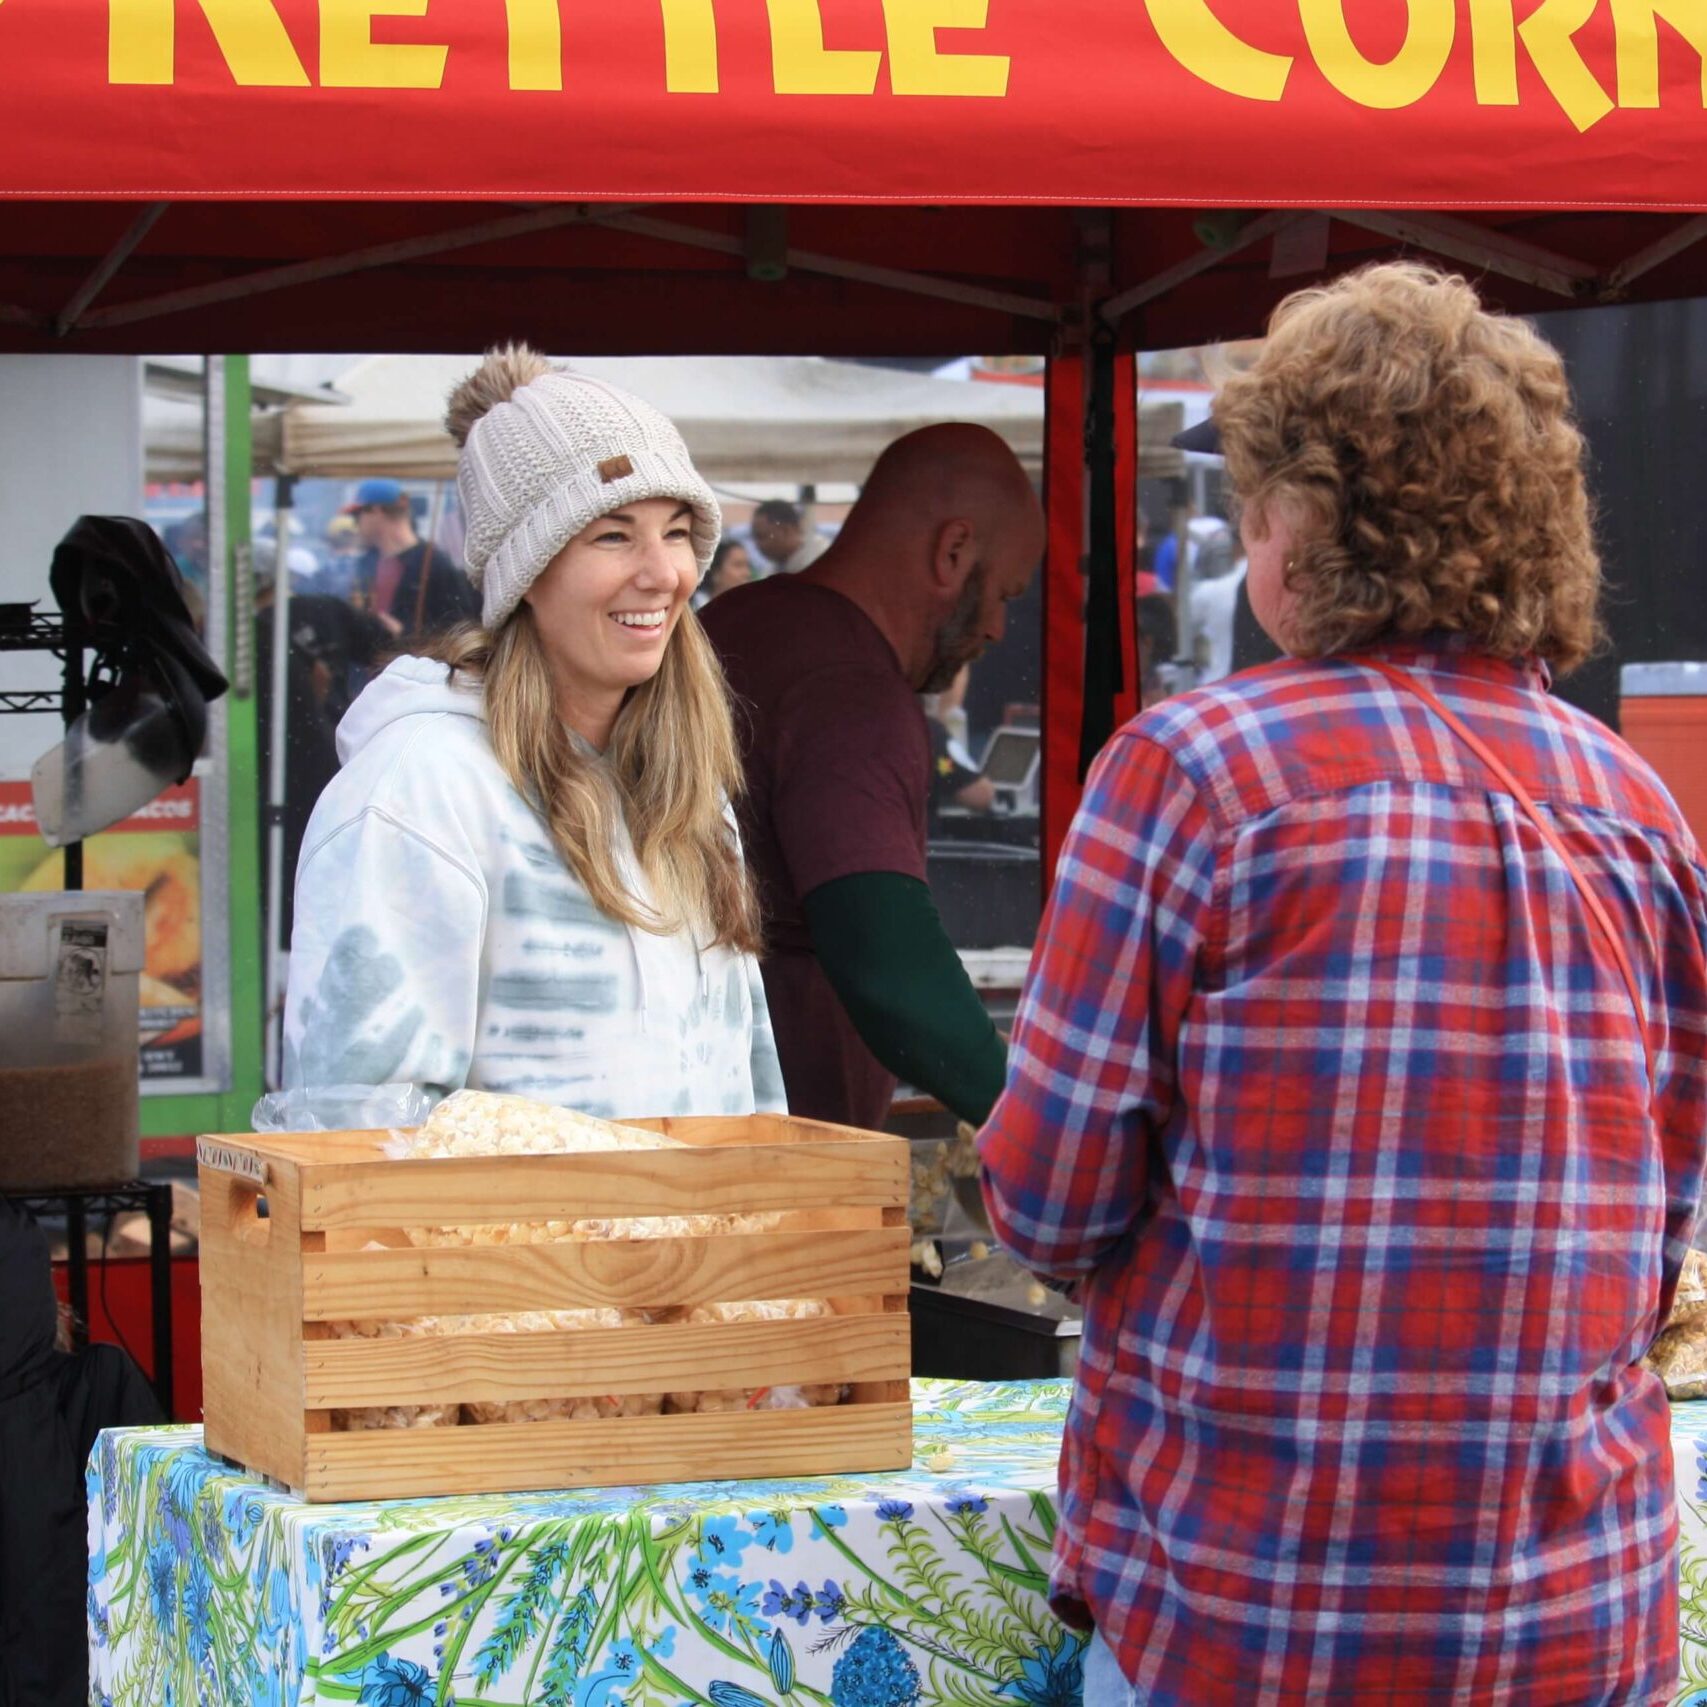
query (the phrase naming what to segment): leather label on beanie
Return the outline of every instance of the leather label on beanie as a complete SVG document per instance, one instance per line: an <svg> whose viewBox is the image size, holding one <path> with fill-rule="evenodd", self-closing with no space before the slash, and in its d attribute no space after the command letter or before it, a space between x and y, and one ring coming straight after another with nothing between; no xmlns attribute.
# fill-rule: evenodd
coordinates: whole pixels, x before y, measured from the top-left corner
<svg viewBox="0 0 1707 1707"><path fill-rule="evenodd" d="M634 474L634 467L631 458L625 454L601 461L596 468L602 483L611 483Z"/></svg>

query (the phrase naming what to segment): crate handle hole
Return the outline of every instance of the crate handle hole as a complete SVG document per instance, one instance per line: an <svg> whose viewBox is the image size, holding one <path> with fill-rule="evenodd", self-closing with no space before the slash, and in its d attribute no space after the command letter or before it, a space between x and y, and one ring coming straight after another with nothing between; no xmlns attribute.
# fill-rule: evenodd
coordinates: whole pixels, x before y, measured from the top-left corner
<svg viewBox="0 0 1707 1707"><path fill-rule="evenodd" d="M229 1195L230 1222L233 1235L239 1243L252 1247L266 1247L270 1242L272 1226L266 1195L257 1188L244 1182L233 1185Z"/></svg>

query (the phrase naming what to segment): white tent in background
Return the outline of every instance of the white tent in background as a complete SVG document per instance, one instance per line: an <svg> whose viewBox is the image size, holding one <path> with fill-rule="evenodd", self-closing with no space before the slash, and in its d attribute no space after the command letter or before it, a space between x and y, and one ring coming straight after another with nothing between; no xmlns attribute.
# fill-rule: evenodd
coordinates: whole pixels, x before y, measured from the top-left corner
<svg viewBox="0 0 1707 1707"><path fill-rule="evenodd" d="M849 484L860 482L883 447L906 431L945 420L973 420L995 430L1034 474L1042 469L1043 391L1036 385L949 379L828 359L806 357L569 357L566 365L632 391L656 405L679 426L699 469L714 483ZM293 399L280 412L257 415L254 428L255 471L350 479L376 474L419 479L452 479L456 449L441 427L446 394L477 363L473 356L375 355L361 359L334 379L344 404ZM153 405L146 431L150 479L195 478L200 458L200 418L169 423L163 399ZM1181 425L1177 403L1146 405L1143 414L1143 471L1148 475L1175 475L1183 463L1166 438Z"/></svg>
<svg viewBox="0 0 1707 1707"><path fill-rule="evenodd" d="M858 482L887 443L912 428L952 418L979 420L1002 436L1023 460L1036 466L1041 456L1043 399L1039 387L964 383L844 362L800 357L608 358L569 359L567 366L632 391L657 406L678 425L700 470L713 481ZM447 393L475 364L467 357L377 356L339 377L338 388L352 399L348 407L292 405L283 421L283 461L292 474L350 476L382 472L399 477L448 478L454 474L456 450L440 425Z"/></svg>

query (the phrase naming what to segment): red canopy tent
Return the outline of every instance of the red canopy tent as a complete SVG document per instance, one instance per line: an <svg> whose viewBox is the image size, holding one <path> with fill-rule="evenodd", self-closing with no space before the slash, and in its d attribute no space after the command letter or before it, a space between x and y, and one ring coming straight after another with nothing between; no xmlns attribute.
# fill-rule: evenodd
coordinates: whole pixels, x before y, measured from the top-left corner
<svg viewBox="0 0 1707 1707"><path fill-rule="evenodd" d="M1133 620L1116 566L1130 547L1134 435L1123 353L1255 332L1272 301L1299 284L1404 248L1432 253L1480 274L1489 297L1516 310L1707 292L1707 9L1700 0L1086 0L669 0L638 7L567 0L0 0L0 200L0 350L469 349L500 335L583 352L1047 352L1052 360L1047 698L1050 841L1071 809L1078 762L1135 697ZM1090 516L1090 624L1081 590L1081 514Z"/></svg>

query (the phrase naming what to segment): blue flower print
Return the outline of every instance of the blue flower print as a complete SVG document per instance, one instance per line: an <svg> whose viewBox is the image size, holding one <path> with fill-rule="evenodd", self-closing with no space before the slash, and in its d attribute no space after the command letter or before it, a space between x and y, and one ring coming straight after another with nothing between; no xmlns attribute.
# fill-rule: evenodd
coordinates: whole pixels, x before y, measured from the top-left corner
<svg viewBox="0 0 1707 1707"><path fill-rule="evenodd" d="M401 1658L393 1659L387 1652L368 1665L362 1675L358 1701L364 1707L432 1707L436 1696L436 1688L430 1675L423 1667Z"/></svg>
<svg viewBox="0 0 1707 1707"><path fill-rule="evenodd" d="M816 1608L822 1623L828 1625L842 1616L846 1606L846 1597L835 1581L826 1579L816 1597Z"/></svg>
<svg viewBox="0 0 1707 1707"><path fill-rule="evenodd" d="M660 1631L651 1648L652 1655L659 1659L667 1659L674 1655L677 1631L676 1625L666 1625Z"/></svg>
<svg viewBox="0 0 1707 1707"><path fill-rule="evenodd" d="M268 1575L262 1602L263 1629L269 1639L275 1639L291 1616L291 1600L289 1574L283 1567L275 1566Z"/></svg>
<svg viewBox="0 0 1707 1707"><path fill-rule="evenodd" d="M177 1604L177 1556L170 1542L161 1540L150 1550L147 1561L147 1573L151 1608L155 1622L164 1638L169 1642L174 1636Z"/></svg>
<svg viewBox="0 0 1707 1707"><path fill-rule="evenodd" d="M715 1681L710 1684L708 1693L714 1707L770 1707L766 1700L744 1686L724 1681Z"/></svg>
<svg viewBox="0 0 1707 1707"><path fill-rule="evenodd" d="M99 1455L103 1510L106 1521L111 1524L116 1518L120 1490L118 1450L115 1437L111 1431L104 1431L100 1438Z"/></svg>
<svg viewBox="0 0 1707 1707"><path fill-rule="evenodd" d="M707 1516L703 1521L697 1558L715 1568L732 1568L739 1565L746 1550L752 1543L753 1537L743 1529L739 1519L733 1515Z"/></svg>
<svg viewBox="0 0 1707 1707"><path fill-rule="evenodd" d="M192 1537L187 1507L180 1507L169 1479L163 1478L158 1487L156 1503L161 1524L179 1558L187 1558L192 1550Z"/></svg>
<svg viewBox="0 0 1707 1707"><path fill-rule="evenodd" d="M248 1673L246 1700L248 1707L282 1707L284 1681L278 1669L271 1666L258 1666L251 1660Z"/></svg>
<svg viewBox="0 0 1707 1707"><path fill-rule="evenodd" d="M184 1592L184 1607L188 1623L192 1654L198 1660L207 1654L212 1644L212 1586L203 1563L198 1559L192 1563L189 1579Z"/></svg>
<svg viewBox="0 0 1707 1707"><path fill-rule="evenodd" d="M1083 1692L1083 1643L1071 1635L1065 1635L1057 1646L1039 1649L1023 1662L1019 1675L1003 1684L998 1693L1011 1698L1027 1707L1079 1707Z"/></svg>
<svg viewBox="0 0 1707 1707"><path fill-rule="evenodd" d="M88 1626L95 1647L107 1647L110 1637L110 1622L107 1608L101 1604L95 1589L92 1585L87 1591L86 1604Z"/></svg>
<svg viewBox="0 0 1707 1707"><path fill-rule="evenodd" d="M950 1500L946 1508L951 1515L964 1516L979 1515L988 1510L988 1503L986 1499L971 1493L961 1493Z"/></svg>
<svg viewBox="0 0 1707 1707"><path fill-rule="evenodd" d="M227 1492L223 1500L223 1519L238 1549L246 1547L259 1524L263 1513L263 1505L259 1490L249 1486L240 1486Z"/></svg>
<svg viewBox="0 0 1707 1707"><path fill-rule="evenodd" d="M808 1623L815 1603L815 1597L807 1584L799 1581L793 1591L786 1590L778 1580L772 1579L762 1602L763 1615L773 1620L782 1617L791 1618L803 1627Z"/></svg>
<svg viewBox="0 0 1707 1707"><path fill-rule="evenodd" d="M720 1634L733 1629L740 1624L755 1624L760 1616L760 1588L758 1583L743 1585L736 1576L726 1573L712 1573L703 1591L695 1593L702 1619L711 1630Z"/></svg>
<svg viewBox="0 0 1707 1707"><path fill-rule="evenodd" d="M913 1516L915 1508L911 1502L898 1499L889 1499L880 1503L877 1508L877 1516L881 1522L902 1524Z"/></svg>
<svg viewBox="0 0 1707 1707"><path fill-rule="evenodd" d="M613 1643L605 1655L605 1662L597 1672L582 1680L575 1690L575 1707L605 1707L617 1698L617 1691L626 1689L640 1674L643 1664L632 1640L622 1639Z"/></svg>
<svg viewBox="0 0 1707 1707"><path fill-rule="evenodd" d="M839 1504L830 1504L817 1507L815 1513L817 1520L826 1529L837 1529L847 1526L848 1518L845 1509Z"/></svg>
<svg viewBox="0 0 1707 1707"><path fill-rule="evenodd" d="M794 1653L785 1631L779 1627L773 1630L767 1654L767 1661L773 1684L779 1694L787 1695L793 1692L797 1673Z"/></svg>
<svg viewBox="0 0 1707 1707"><path fill-rule="evenodd" d="M834 1707L914 1707L920 1696L920 1674L898 1639L884 1626L865 1627L837 1660L832 1673L831 1696Z"/></svg>
<svg viewBox="0 0 1707 1707"><path fill-rule="evenodd" d="M216 1571L224 1567L227 1556L227 1539L221 1502L208 1500L201 1503L199 1514L199 1522L203 1551Z"/></svg>
<svg viewBox="0 0 1707 1707"><path fill-rule="evenodd" d="M794 1539L789 1511L784 1510L753 1512L748 1516L757 1542L774 1553L787 1553L792 1550Z"/></svg>

